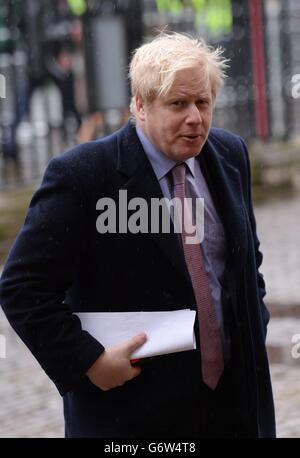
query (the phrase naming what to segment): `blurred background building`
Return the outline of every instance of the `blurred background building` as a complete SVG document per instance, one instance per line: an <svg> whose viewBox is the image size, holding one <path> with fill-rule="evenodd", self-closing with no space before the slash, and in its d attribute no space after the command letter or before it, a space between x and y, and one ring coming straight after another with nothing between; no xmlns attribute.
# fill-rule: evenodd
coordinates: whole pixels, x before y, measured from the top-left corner
<svg viewBox="0 0 300 458"><path fill-rule="evenodd" d="M255 139L263 141L292 139L300 134L300 103L292 94L292 76L300 73L300 1L294 0L0 0L0 73L5 80L6 97L0 99L0 186L18 180L26 181L41 175L50 157L77 142L91 139L116 129L128 118L129 90L127 71L131 52L141 43L149 40L161 30L166 29L200 35L211 44L223 46L230 63L227 79L218 99L213 124L239 133L248 141Z"/></svg>

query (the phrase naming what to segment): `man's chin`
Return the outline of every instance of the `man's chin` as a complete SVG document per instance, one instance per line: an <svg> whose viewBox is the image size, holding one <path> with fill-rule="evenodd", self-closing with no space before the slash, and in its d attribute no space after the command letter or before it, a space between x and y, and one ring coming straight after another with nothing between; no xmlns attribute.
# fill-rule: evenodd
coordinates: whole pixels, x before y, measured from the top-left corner
<svg viewBox="0 0 300 458"><path fill-rule="evenodd" d="M195 157L199 154L200 150L196 150L198 151L189 151L185 152L183 151L171 153L167 154L168 157L177 162L182 161L184 161L193 157Z"/></svg>
<svg viewBox="0 0 300 458"><path fill-rule="evenodd" d="M199 147L189 148L183 149L182 151L178 153L178 156L181 156L181 160L186 160L190 158L195 157L201 152L202 146L202 145L197 146Z"/></svg>

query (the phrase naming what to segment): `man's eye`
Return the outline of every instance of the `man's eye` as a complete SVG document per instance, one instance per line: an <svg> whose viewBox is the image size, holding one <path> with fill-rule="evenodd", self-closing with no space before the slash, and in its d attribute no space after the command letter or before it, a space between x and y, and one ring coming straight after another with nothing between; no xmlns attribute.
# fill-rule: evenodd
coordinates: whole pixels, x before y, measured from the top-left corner
<svg viewBox="0 0 300 458"><path fill-rule="evenodd" d="M204 99L201 99L197 101L197 104L201 106L206 105L208 105L209 101L208 103L208 100Z"/></svg>
<svg viewBox="0 0 300 458"><path fill-rule="evenodd" d="M174 106L179 106L177 107L182 106L184 105L184 102L182 101L173 101L172 104Z"/></svg>

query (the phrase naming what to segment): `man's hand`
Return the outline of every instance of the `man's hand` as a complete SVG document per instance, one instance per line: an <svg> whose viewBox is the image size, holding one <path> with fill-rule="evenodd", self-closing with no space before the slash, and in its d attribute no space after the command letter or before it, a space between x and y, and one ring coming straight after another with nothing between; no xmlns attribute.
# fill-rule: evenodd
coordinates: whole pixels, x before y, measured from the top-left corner
<svg viewBox="0 0 300 458"><path fill-rule="evenodd" d="M146 334L142 333L123 343L106 349L89 369L86 374L94 384L104 391L107 391L118 386L122 386L126 382L138 376L141 372L141 368L132 366L130 360L131 354L145 343L147 339Z"/></svg>

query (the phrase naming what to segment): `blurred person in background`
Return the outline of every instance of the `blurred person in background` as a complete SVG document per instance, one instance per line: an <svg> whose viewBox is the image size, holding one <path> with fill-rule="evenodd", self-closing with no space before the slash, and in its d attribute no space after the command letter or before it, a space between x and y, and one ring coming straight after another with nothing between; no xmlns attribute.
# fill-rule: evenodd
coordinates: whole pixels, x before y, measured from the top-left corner
<svg viewBox="0 0 300 458"><path fill-rule="evenodd" d="M81 118L76 105L74 82L74 74L72 66L72 53L74 49L82 39L82 33L80 20L73 15L66 0L57 0L54 2L35 0L25 0L23 8L26 13L22 17L19 26L26 41L28 56L28 74L29 82L27 104L27 113L29 117L30 106L30 99L34 91L38 88L45 87L49 82L53 81L59 90L61 98L63 111L62 116L64 123L62 127L66 133L71 122L75 131L79 129L81 122Z"/></svg>
<svg viewBox="0 0 300 458"><path fill-rule="evenodd" d="M203 41L178 34L163 34L136 50L130 68L132 95L131 109L132 119L116 133L95 142L82 144L50 162L40 188L32 199L25 222L10 252L0 282L0 302L11 324L55 384L64 401L66 437L178 437L275 437L275 428L273 398L265 343L269 314L264 303L265 285L259 270L262 260L251 199L249 158L244 141L233 133L211 127L213 110L219 88L225 75L226 62L220 49L211 49ZM106 348L81 327L81 322L74 312L123 312L180 310L187 307L196 311L195 332L198 349L147 358L139 362L131 362L131 355L148 341L144 332L118 345ZM204 240L199 244L188 245L184 232L154 233L118 231L99 233L96 224L99 214L97 203L101 197L112 199L116 203L117 213L121 205L117 198L120 190L127 191L129 199L138 197L146 200L178 197L183 203L186 196L204 199Z"/></svg>
<svg viewBox="0 0 300 458"><path fill-rule="evenodd" d="M64 125L64 130L67 132L71 128L74 132L78 131L81 124L81 117L77 109L75 97L75 79L72 67L72 56L70 48L67 44L60 44L57 49L54 57L49 61L47 66L49 73L59 89L61 95L62 101Z"/></svg>

